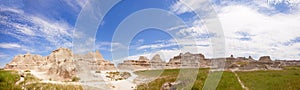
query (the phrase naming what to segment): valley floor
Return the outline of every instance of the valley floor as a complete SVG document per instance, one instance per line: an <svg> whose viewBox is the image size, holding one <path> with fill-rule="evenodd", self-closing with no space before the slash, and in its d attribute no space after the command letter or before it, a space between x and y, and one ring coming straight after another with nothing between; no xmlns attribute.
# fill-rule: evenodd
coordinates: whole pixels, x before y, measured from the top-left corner
<svg viewBox="0 0 300 90"><path fill-rule="evenodd" d="M183 70L177 69L167 69L165 70L145 70L141 71L131 72L133 76L125 80L111 81L106 78L104 78L105 85L109 85L109 88L105 89L124 90L134 89L143 90L160 90L163 85L168 85L168 83L176 84L171 88L182 89L186 90L189 89L196 90L203 89L205 85L211 83L205 80L210 76L208 75L217 77L218 71L214 72L210 72L209 69L191 69L191 71L198 71L196 72L189 72L179 73ZM300 67L285 67L284 70L279 70L257 71L234 71L236 72L228 71L223 72L219 82L216 86L216 90L243 90L247 89L252 90L300 90ZM49 81L43 81L36 78L32 75L27 75L24 80L20 80L20 75L15 71L0 70L0 90L20 90L25 88L28 89L34 89L41 90L39 89L48 90L56 89L67 90L76 90L89 89L93 88L80 83L81 82L74 82L78 84L67 84L59 82ZM193 73L197 73L194 79L195 80L190 79L184 80L180 82L181 79L177 79L181 75L186 76L193 75ZM29 83L31 82L35 82L39 80L39 83ZM187 84L190 80L193 84ZM190 85L190 88L184 88ZM101 71L101 75L105 73Z"/></svg>
<svg viewBox="0 0 300 90"><path fill-rule="evenodd" d="M234 71L236 72L228 71L224 71L220 80L220 81L216 87L217 90L299 90L300 88L300 67L285 67L284 70L271 70L249 71ZM146 83L142 83L136 87L139 90L159 90L166 83L171 83L176 81L178 76L180 72L180 69L171 69L169 70L157 70L139 71L135 72L139 77L135 80L139 81L143 81ZM203 89L204 85L209 82L204 81L208 78L209 69L199 69L199 73L196 78L196 80L193 85L191 89L196 90ZM175 88L180 89L186 89L179 85L175 86ZM149 77L148 81L144 79ZM211 76L215 75L211 72ZM159 76L155 75L159 73ZM190 73L185 73L188 74ZM240 83L239 81L240 78Z"/></svg>

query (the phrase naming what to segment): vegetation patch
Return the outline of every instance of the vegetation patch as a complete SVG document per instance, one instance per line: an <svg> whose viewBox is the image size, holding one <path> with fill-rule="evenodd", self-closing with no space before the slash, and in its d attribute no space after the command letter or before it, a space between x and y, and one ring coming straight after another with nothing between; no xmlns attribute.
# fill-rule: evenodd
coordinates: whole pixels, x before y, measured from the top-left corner
<svg viewBox="0 0 300 90"><path fill-rule="evenodd" d="M72 77L72 82L77 82L81 79L79 77Z"/></svg>
<svg viewBox="0 0 300 90"><path fill-rule="evenodd" d="M29 90L83 90L83 88L79 85L67 85L57 84L43 83L33 83L35 84L30 84L25 86L26 89Z"/></svg>
<svg viewBox="0 0 300 90"><path fill-rule="evenodd" d="M130 77L132 75L128 72L106 72L107 76L106 74L106 77L111 79L113 81L124 80Z"/></svg>
<svg viewBox="0 0 300 90"><path fill-rule="evenodd" d="M251 90L257 90L255 89L266 90L299 90L300 88L300 84L299 86L300 80L300 74L299 76L300 71L299 67L287 67L289 68L285 70L269 71L260 71L242 72L237 72L237 73L241 80L245 85L247 87Z"/></svg>
<svg viewBox="0 0 300 90"><path fill-rule="evenodd" d="M20 76L17 71L10 71L4 70L0 70L0 90L20 90L21 88L20 86L15 84L20 78Z"/></svg>
<svg viewBox="0 0 300 90"><path fill-rule="evenodd" d="M101 71L95 71L95 73L101 73Z"/></svg>
<svg viewBox="0 0 300 90"><path fill-rule="evenodd" d="M143 83L137 86L137 89L140 90L160 90L162 86L166 83L167 83L175 82L176 81L180 71L180 69L168 69L164 70L161 70L163 71L159 77L152 81L147 83ZM221 78L220 82L217 87L218 90L241 90L242 88L238 82L237 78L235 76L232 72L224 72L222 77ZM193 83L192 90L201 90L203 87L205 83L205 81L209 72L209 69L199 69L196 79L197 80ZM139 76L151 78L151 75L161 72L161 71L157 70L149 70L147 71L140 71L134 72ZM183 80L180 85L179 83L175 88L180 90L183 89L185 90L185 88L183 88L185 85ZM212 75L217 75L218 71L217 73L212 73ZM186 75L189 75L189 73L186 73Z"/></svg>

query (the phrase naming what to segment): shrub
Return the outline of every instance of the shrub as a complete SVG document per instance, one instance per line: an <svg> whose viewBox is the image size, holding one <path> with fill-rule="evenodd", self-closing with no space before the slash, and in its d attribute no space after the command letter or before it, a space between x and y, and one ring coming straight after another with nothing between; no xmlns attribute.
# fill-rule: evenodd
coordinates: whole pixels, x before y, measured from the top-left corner
<svg viewBox="0 0 300 90"><path fill-rule="evenodd" d="M25 70L25 72L30 72L30 70Z"/></svg>
<svg viewBox="0 0 300 90"><path fill-rule="evenodd" d="M95 73L101 73L101 71L95 71Z"/></svg>
<svg viewBox="0 0 300 90"><path fill-rule="evenodd" d="M72 77L72 81L75 82L79 81L81 79L78 77Z"/></svg>

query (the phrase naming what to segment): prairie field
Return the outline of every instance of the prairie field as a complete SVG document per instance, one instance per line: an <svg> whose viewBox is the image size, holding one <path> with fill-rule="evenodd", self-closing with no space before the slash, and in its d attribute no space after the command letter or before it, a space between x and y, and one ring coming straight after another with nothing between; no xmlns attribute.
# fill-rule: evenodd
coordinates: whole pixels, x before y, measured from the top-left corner
<svg viewBox="0 0 300 90"><path fill-rule="evenodd" d="M159 90L164 83L168 82L172 82L176 81L176 79L180 71L180 69L169 69L162 71L157 70L139 71L135 73L143 78L151 78L151 74L159 72L161 72L161 73L160 77L155 77L158 78L148 83L144 83L142 84L137 86L137 89L140 90ZM242 89L233 73L229 72L223 72L223 76L221 78L220 82L217 87L218 90L238 90ZM209 72L209 69L199 69L198 74L195 81L193 86L192 87L193 90L197 90L202 89L205 83L205 81ZM217 73L212 73L212 75L216 74ZM180 86L178 88L182 89ZM188 76L188 73L187 74Z"/></svg>
<svg viewBox="0 0 300 90"><path fill-rule="evenodd" d="M250 90L300 90L300 67L284 67L284 70L279 70L257 71L238 71L236 72L241 81L244 85L246 87ZM25 76L25 81L20 83L19 85L15 84L20 79L20 75L15 71L0 70L0 90L21 90L23 84L23 88L30 89L34 89L53 90L51 89L68 90L70 89L75 90L82 90L83 88L77 85L63 85L59 84L41 83L37 83L25 84L30 82L39 81L39 80L30 75ZM163 84L170 82L175 82L180 73L181 69L167 69L165 70L152 70L138 71L134 72L140 77L137 78L143 78L145 79L150 78L154 78L153 80L148 82L139 84L137 87L138 90L160 90ZM216 88L218 90L243 90L243 89L237 78L233 72L228 71L224 71L220 80ZM208 78L209 69L193 69L192 71L198 70L195 80L192 84L192 90L201 90L205 84L205 80ZM178 89L188 90L183 88L186 84L175 86ZM188 76L192 74L192 72L183 73ZM212 76L217 74L217 72L209 74Z"/></svg>
<svg viewBox="0 0 300 90"><path fill-rule="evenodd" d="M285 70L271 71L261 71L243 72L237 72L242 82L251 90L300 90L300 68L298 67L286 67Z"/></svg>
<svg viewBox="0 0 300 90"><path fill-rule="evenodd" d="M257 71L240 71L236 72L238 76L244 85L250 90L299 90L300 88L300 67L285 67L284 70L279 70ZM167 70L162 71L156 70L140 71L134 72L138 75L143 77L141 78L151 78L151 74L160 73L161 73L161 75L155 79L150 82L141 84L137 86L137 90L159 90L165 82L175 82L179 72L180 72L180 69L169 69ZM234 74L233 72L228 71L224 71L221 79L216 89L219 90L243 90L243 89L237 78ZM197 76L196 80L193 85L192 90L199 90L203 89L204 84L208 74L209 69L199 69L199 73ZM183 89L179 87L178 87L176 88ZM213 72L212 75L214 74Z"/></svg>

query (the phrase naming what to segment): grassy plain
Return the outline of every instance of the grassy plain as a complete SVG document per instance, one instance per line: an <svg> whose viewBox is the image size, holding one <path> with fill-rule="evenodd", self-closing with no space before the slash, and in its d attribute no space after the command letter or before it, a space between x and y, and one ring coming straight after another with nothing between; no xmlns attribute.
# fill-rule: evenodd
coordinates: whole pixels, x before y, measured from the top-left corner
<svg viewBox="0 0 300 90"><path fill-rule="evenodd" d="M82 87L78 85L63 85L59 84L41 83L30 83L32 82L36 82L40 81L40 80L36 78L32 75L28 73L24 78L26 80L17 85L16 82L19 81L20 77L20 76L17 71L1 70L0 71L0 90L22 90L22 86L28 90L82 90Z"/></svg>
<svg viewBox="0 0 300 90"><path fill-rule="evenodd" d="M143 77L144 78L151 78L151 76L156 75L161 73L161 75L154 80L148 83L144 83L140 85L137 86L137 89L140 90L160 90L161 86L165 83L168 82L172 82L176 81L178 74L179 76L180 69L169 69L165 70L156 70L140 71L134 72L138 75ZM218 90L241 90L242 88L238 82L237 79L232 72L223 72L223 76L221 78L220 82L217 87ZM192 85L192 90L198 90L202 89L205 83L205 81L209 72L209 69L199 69L198 74L195 81L193 87ZM180 86L176 88L183 89ZM212 73L212 75L216 75L216 73ZM189 73L184 73L187 75L189 75Z"/></svg>
<svg viewBox="0 0 300 90"><path fill-rule="evenodd" d="M300 90L300 67L284 67L284 70L279 70L257 71L249 71L245 72L241 71L237 72L237 73L239 77L246 87L247 87L251 90ZM144 83L137 86L137 90L159 90L164 83L168 82L172 82L176 81L177 76L180 71L180 69L169 69L164 71L160 70L156 70L140 71L134 72L138 75L143 76L143 78L151 78L151 76L156 75L162 73L152 81L148 83ZM221 79L216 89L219 90L242 90L242 88L233 72L225 71L224 71ZM209 69L199 69L199 72L192 88L194 90L201 90L203 87L207 78L208 73ZM214 73L210 74L214 76ZM179 89L181 89L180 86Z"/></svg>
<svg viewBox="0 0 300 90"><path fill-rule="evenodd" d="M300 67L285 67L285 70L269 71L261 71L243 72L237 72L242 82L244 82L245 86L246 86L251 90L300 90Z"/></svg>
<svg viewBox="0 0 300 90"><path fill-rule="evenodd" d="M300 90L300 67L284 67L284 70L255 71L245 72L240 71L236 72L243 83L247 87L251 90ZM65 85L55 84L43 83L39 83L25 84L30 82L39 81L39 80L29 74L25 76L25 81L18 85L14 84L20 79L20 75L15 71L0 70L0 90L21 90L22 85L25 85L22 87L29 89L29 90L33 89L54 90L52 89L67 90L82 90L82 87L77 85ZM139 71L135 72L139 77L146 78L155 78L153 81L146 83L141 84L137 86L137 90L159 90L164 83L169 82L175 82L180 74L180 69L168 69L164 70L153 70ZM217 90L242 90L242 88L238 81L236 76L232 72L226 71L223 74L217 87ZM195 69L191 71L199 71L196 77L196 81L193 83L192 90L198 90L202 89L208 76L209 69L203 69L195 70ZM191 75L192 72L187 72L182 75ZM180 85L176 88L183 89L181 88L186 85ZM216 74L215 72L210 75Z"/></svg>

